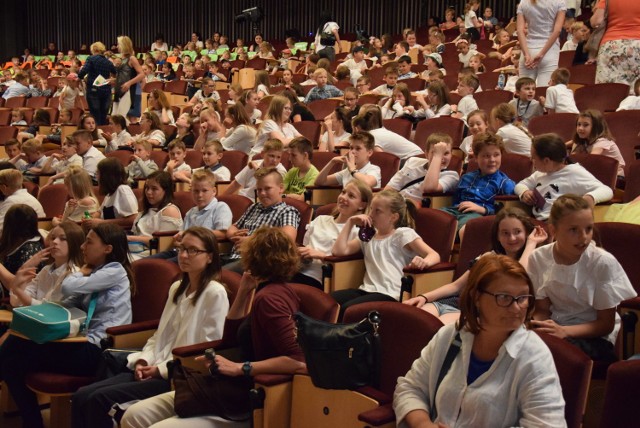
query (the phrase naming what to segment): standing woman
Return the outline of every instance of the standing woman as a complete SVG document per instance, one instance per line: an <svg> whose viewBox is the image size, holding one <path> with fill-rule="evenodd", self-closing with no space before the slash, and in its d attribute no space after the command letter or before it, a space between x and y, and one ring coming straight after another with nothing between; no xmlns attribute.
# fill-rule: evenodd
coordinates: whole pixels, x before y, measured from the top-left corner
<svg viewBox="0 0 640 428"><path fill-rule="evenodd" d="M480 0L468 0L464 10L464 22L467 33L471 35L471 41L480 40L480 30L483 26L483 20L477 16L477 12L479 8L480 4Z"/></svg>
<svg viewBox="0 0 640 428"><path fill-rule="evenodd" d="M520 59L519 72L519 77L529 77L535 80L537 86L548 86L553 71L558 68L559 55L560 51L559 37L565 17L566 5L565 0L522 0L517 8L517 33L522 52ZM525 36L525 26L528 31Z"/></svg>
<svg viewBox="0 0 640 428"><path fill-rule="evenodd" d="M315 49L320 58L326 58L333 62L335 59L335 54L340 52L340 46L339 27L337 23L333 21L330 12L325 11L321 13L319 25L315 37Z"/></svg>
<svg viewBox="0 0 640 428"><path fill-rule="evenodd" d="M95 42L90 47L92 55L88 57L84 65L78 74L78 78L82 79L87 76L87 85L86 98L91 113L95 118L98 125L107 125L107 113L108 115L111 99L111 88L110 84L94 85L95 80L100 76L106 80L117 73L114 66L104 55L106 48L102 42Z"/></svg>
<svg viewBox="0 0 640 428"><path fill-rule="evenodd" d="M634 82L640 78L640 34L640 1L609 0L608 5L608 13L607 26L598 51L597 62L596 83L623 83L630 85L630 93L633 92ZM602 25L604 18L605 0L599 0L594 13L590 21L593 28Z"/></svg>
<svg viewBox="0 0 640 428"><path fill-rule="evenodd" d="M117 40L119 52L122 57L121 65L117 67L117 70L114 95L114 103L112 111L112 115L118 114L126 117L130 120L133 118L139 118L141 114L141 87L140 83L145 76L139 63L135 56L132 40L127 36L119 36Z"/></svg>

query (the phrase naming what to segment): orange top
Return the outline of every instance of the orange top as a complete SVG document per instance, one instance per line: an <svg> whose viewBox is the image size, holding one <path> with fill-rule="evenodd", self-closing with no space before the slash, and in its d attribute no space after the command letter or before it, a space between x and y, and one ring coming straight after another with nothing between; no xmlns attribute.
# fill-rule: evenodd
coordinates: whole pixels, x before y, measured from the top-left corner
<svg viewBox="0 0 640 428"><path fill-rule="evenodd" d="M634 0L609 0L608 20L607 27L601 43L613 40L628 39L636 39L640 40L640 1ZM598 0L597 9L603 9L607 6L605 0Z"/></svg>

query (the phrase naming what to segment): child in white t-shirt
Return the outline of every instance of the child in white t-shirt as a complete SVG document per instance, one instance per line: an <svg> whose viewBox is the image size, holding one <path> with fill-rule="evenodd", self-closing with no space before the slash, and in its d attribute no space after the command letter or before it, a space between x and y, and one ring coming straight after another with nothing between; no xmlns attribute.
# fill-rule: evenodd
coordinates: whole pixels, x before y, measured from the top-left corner
<svg viewBox="0 0 640 428"><path fill-rule="evenodd" d="M547 109L548 113L580 113L575 103L573 91L567 87L570 77L570 71L565 68L557 68L552 74L549 87L547 88L546 97L541 97L540 102Z"/></svg>

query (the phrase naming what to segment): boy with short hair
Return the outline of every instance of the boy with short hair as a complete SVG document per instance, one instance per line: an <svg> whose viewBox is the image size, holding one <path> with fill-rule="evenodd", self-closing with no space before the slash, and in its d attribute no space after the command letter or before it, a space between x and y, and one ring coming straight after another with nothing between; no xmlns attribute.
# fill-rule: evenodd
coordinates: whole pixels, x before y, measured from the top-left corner
<svg viewBox="0 0 640 428"><path fill-rule="evenodd" d="M500 136L489 133L482 133L475 136L472 147L478 163L478 169L463 175L455 191L453 202L453 206L441 209L457 218L459 231L468 220L486 215L495 214L495 196L513 194L516 184L500 170L502 156L505 152L503 140Z"/></svg>
<svg viewBox="0 0 640 428"><path fill-rule="evenodd" d="M105 158L104 154L95 147L93 145L92 133L87 130L76 130L72 135L74 142L76 143L78 155L82 158L83 162L82 166L92 178L95 185L97 182L96 178L97 166L100 161Z"/></svg>
<svg viewBox="0 0 640 428"><path fill-rule="evenodd" d="M580 21L573 23L570 28L570 36L564 44L561 49L561 51L575 51L580 43L585 40L585 37L588 32L588 30L584 23Z"/></svg>
<svg viewBox="0 0 640 428"><path fill-rule="evenodd" d="M412 157L407 160L401 170L392 177L385 189L392 189L397 191L420 206L424 193L445 193L455 189L460 179L456 171L447 170L452 156L452 140L449 135L442 133L432 133L427 140L425 151L425 158Z"/></svg>
<svg viewBox="0 0 640 428"><path fill-rule="evenodd" d="M326 70L322 68L317 68L313 75L315 80L317 84L307 95L304 102L307 104L312 101L330 98L343 96L343 92L336 87L327 83L328 78L328 74Z"/></svg>
<svg viewBox="0 0 640 428"><path fill-rule="evenodd" d="M367 76L363 76L359 78L358 77L356 84L356 88L357 90L359 95L362 95L368 92L369 92L371 83L370 78Z"/></svg>
<svg viewBox="0 0 640 428"><path fill-rule="evenodd" d="M352 51L352 58L348 59L341 64L346 67L350 70L350 80L354 85L368 68L367 64L365 60L365 48L362 46L356 46Z"/></svg>
<svg viewBox="0 0 640 428"><path fill-rule="evenodd" d="M342 185L343 189L349 182L355 178L360 180L373 188L379 188L381 185L381 172L380 167L371 163L370 160L375 148L375 138L368 132L355 132L349 138L349 153L345 156L339 156L332 158L320 172L316 178L315 184L320 186L329 185ZM346 167L339 172L329 175L329 173L337 164L341 164Z"/></svg>
<svg viewBox="0 0 640 428"><path fill-rule="evenodd" d="M310 163L313 155L313 147L310 141L304 137L297 137L292 140L289 145L290 159L292 167L284 176L284 194L289 197L300 200L304 200L304 193L307 186L313 185L319 172L315 166Z"/></svg>
<svg viewBox="0 0 640 428"><path fill-rule="evenodd" d="M15 97L21 96L25 96L29 93L28 80L27 76L20 73L15 75L13 79L14 83L9 86L5 91L2 96L6 100Z"/></svg>
<svg viewBox="0 0 640 428"><path fill-rule="evenodd" d="M395 54L395 59L397 59L403 56L403 55L407 55L409 50L409 44L405 41L399 41L395 46L394 52Z"/></svg>
<svg viewBox="0 0 640 428"><path fill-rule="evenodd" d="M172 141L168 146L168 150L170 159L165 168L165 171L171 174L174 181L179 181L179 176L173 175L177 172L181 172L191 175L191 167L185 162L186 152L186 148L185 144L181 141Z"/></svg>
<svg viewBox="0 0 640 428"><path fill-rule="evenodd" d="M410 78L417 77L417 74L411 70L411 59L408 55L404 55L398 59L398 80L401 80Z"/></svg>
<svg viewBox="0 0 640 428"><path fill-rule="evenodd" d="M518 122L522 123L523 127L528 127L530 119L534 117L543 115L544 111L543 107L535 98L536 85L535 80L529 77L521 77L516 82L516 89L517 97L509 102L509 104L515 107Z"/></svg>
<svg viewBox="0 0 640 428"><path fill-rule="evenodd" d="M219 140L210 140L205 142L202 149L202 153L204 166L193 170L193 173L205 169L211 171L214 175L217 181L223 181L227 182L231 180L231 174L229 169L220 162L224 153L223 147ZM191 182L190 178L181 172L177 172L176 175L180 174L185 176L180 181Z"/></svg>
<svg viewBox="0 0 640 428"><path fill-rule="evenodd" d="M284 146L280 140L273 138L266 140L262 153L263 159L252 161L238 173L225 192L225 196L237 193L255 202L256 179L255 178L256 171L261 168L276 168L283 177L288 172L280 162Z"/></svg>
<svg viewBox="0 0 640 428"><path fill-rule="evenodd" d="M580 113L575 103L573 91L567 87L570 79L570 71L565 68L558 68L551 75L550 85L547 89L545 97L540 97L540 103L543 104L548 113Z"/></svg>
<svg viewBox="0 0 640 428"><path fill-rule="evenodd" d="M396 86L399 74L397 68L394 66L388 66L385 70L384 78L385 84L379 86L372 90L372 93L390 97L393 95L393 91Z"/></svg>
<svg viewBox="0 0 640 428"><path fill-rule="evenodd" d="M127 129L126 119L121 115L111 115L109 119L110 124L114 127L114 132L103 132L103 136L107 141L107 145L104 152L108 153L117 150L122 146L128 146L128 142L132 140L132 137Z"/></svg>
<svg viewBox="0 0 640 428"><path fill-rule="evenodd" d="M452 106L452 117L462 119L466 124L466 119L469 113L479 108L473 96L480 84L479 79L474 75L464 75L459 81L457 90L459 95L462 97L456 107Z"/></svg>
<svg viewBox="0 0 640 428"><path fill-rule="evenodd" d="M20 171L13 169L0 170L0 191L5 198L0 204L0 234L2 233L4 220L6 214L10 207L17 204L24 204L33 208L40 219L46 216L42 206L38 200L30 194L26 189L22 188L23 177Z"/></svg>
<svg viewBox="0 0 640 428"><path fill-rule="evenodd" d="M146 179L151 174L159 169L158 165L152 160L150 158L153 147L151 143L147 140L142 140L134 142L134 153L131 157L131 161L125 169L127 172L129 183L133 183L135 179Z"/></svg>
<svg viewBox="0 0 640 428"><path fill-rule="evenodd" d="M22 143L22 149L27 161L26 165L22 166L21 171L31 176L29 179L33 180L33 175L39 175L42 171L43 167L49 158L44 155L41 142L34 138L31 138Z"/></svg>
<svg viewBox="0 0 640 428"><path fill-rule="evenodd" d="M269 168L258 168L255 174L256 185L258 200L248 208L238 221L229 227L226 235L234 244L233 250L226 258L228 262L234 262L225 266L226 269L242 273L242 267L239 262L240 256L238 251L240 244L250 236L254 231L263 226L278 227L295 243L300 218L300 214L296 208L283 202L282 197L284 190L283 178L279 170L273 167Z"/></svg>
<svg viewBox="0 0 640 428"><path fill-rule="evenodd" d="M53 178L56 177L62 177L72 165L82 168L82 158L77 153L77 146L71 137L67 136L61 145L61 153L53 153L44 165L41 173L46 174L53 172L55 172L54 176L50 177L47 184L58 184L63 182L63 178Z"/></svg>
<svg viewBox="0 0 640 428"><path fill-rule="evenodd" d="M5 143L5 151L8 157L2 160L7 161L12 163L19 170L23 170L27 163L22 157L22 146L20 142L16 139L12 138Z"/></svg>

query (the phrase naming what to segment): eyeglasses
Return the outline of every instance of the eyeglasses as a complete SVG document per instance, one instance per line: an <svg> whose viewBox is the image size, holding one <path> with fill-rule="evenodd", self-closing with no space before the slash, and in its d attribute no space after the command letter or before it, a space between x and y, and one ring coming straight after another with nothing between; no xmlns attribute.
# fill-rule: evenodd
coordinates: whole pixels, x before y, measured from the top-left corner
<svg viewBox="0 0 640 428"><path fill-rule="evenodd" d="M503 293L492 293L487 291L481 290L481 294L482 293L494 296L497 305L501 307L507 307L511 306L513 302L516 302L519 307L523 309L528 308L532 302L535 296L529 294L525 295L515 296Z"/></svg>
<svg viewBox="0 0 640 428"><path fill-rule="evenodd" d="M350 102L357 101L357 98L344 98L344 101Z"/></svg>
<svg viewBox="0 0 640 428"><path fill-rule="evenodd" d="M175 248L179 255L180 254L184 252L186 252L189 258L190 257L194 257L202 253L208 253L208 251L192 247L186 248L182 246L179 246Z"/></svg>

